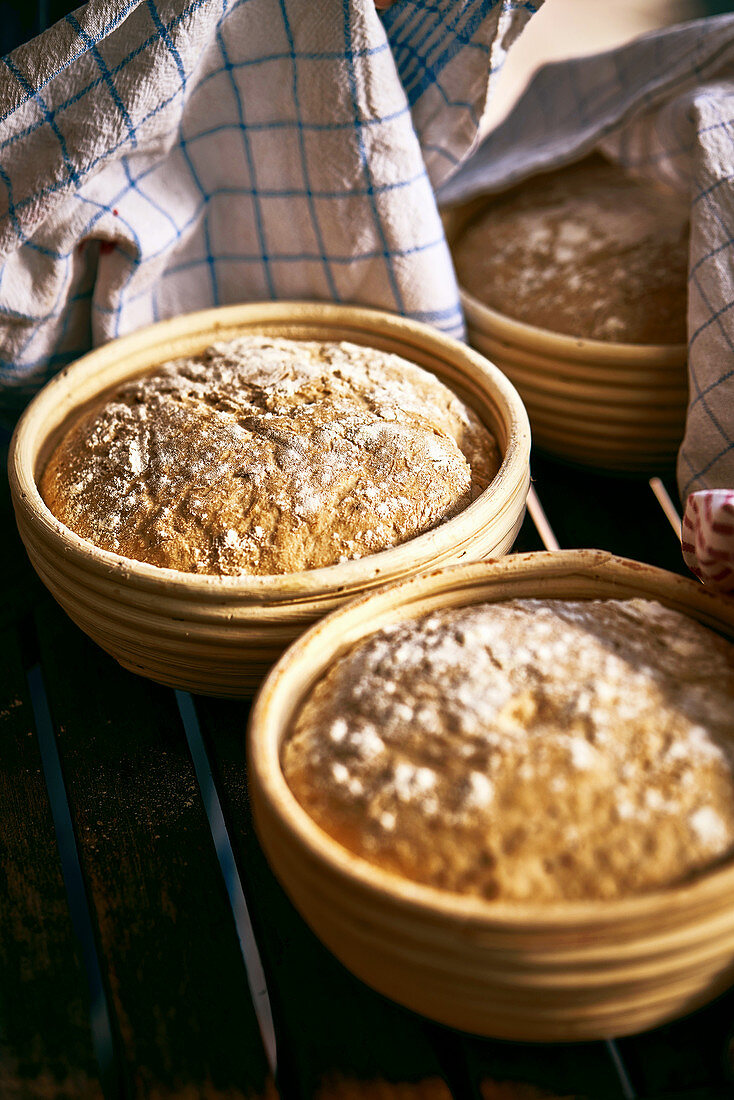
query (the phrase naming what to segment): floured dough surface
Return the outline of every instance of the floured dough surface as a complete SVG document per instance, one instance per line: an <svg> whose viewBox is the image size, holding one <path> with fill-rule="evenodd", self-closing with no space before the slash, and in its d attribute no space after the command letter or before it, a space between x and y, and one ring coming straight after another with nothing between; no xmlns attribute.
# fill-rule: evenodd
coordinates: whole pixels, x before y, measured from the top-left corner
<svg viewBox="0 0 734 1100"><path fill-rule="evenodd" d="M474 297L511 318L558 333L606 341L639 344L678 344L686 342L688 235L688 206L678 196L652 184L631 179L622 169L596 158L529 180L505 196L498 197L472 219L455 243L454 256L459 281Z"/></svg>
<svg viewBox="0 0 734 1100"><path fill-rule="evenodd" d="M76 533L104 549L160 566L208 574L278 574L325 566L388 548L430 529L465 508L490 482L501 462L495 442L473 412L433 375L397 356L349 343L306 342L252 335L212 346L199 356L170 363L119 388L82 417L68 430L45 469L39 488L50 510Z"/></svg>
<svg viewBox="0 0 734 1100"><path fill-rule="evenodd" d="M360 856L413 880L462 894L526 902L620 897L683 881L731 854L734 847L734 647L697 623L652 601L514 600L436 612L377 632L333 665L307 700L282 751L282 770L297 799L323 829Z"/></svg>

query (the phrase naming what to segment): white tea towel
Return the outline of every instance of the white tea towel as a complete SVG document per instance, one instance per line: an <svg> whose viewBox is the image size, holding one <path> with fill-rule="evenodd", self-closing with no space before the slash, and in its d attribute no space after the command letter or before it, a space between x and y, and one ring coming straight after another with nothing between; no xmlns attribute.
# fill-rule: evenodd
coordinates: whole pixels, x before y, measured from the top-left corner
<svg viewBox="0 0 734 1100"><path fill-rule="evenodd" d="M668 28L601 55L553 64L541 69L508 119L486 138L475 155L445 184L438 195L444 203L464 200L484 191L498 190L527 175L574 160L598 147L636 173L671 185L689 200L691 214L688 313L690 395L686 431L678 462L678 482L689 523L699 532L690 547L716 547L733 568L717 570L716 585L723 590L734 590L734 532L715 531L716 489L734 489L734 15L725 15ZM712 572L699 557L696 572L712 584Z"/></svg>
<svg viewBox="0 0 734 1100"><path fill-rule="evenodd" d="M381 306L462 336L463 326L454 276L433 191L470 150L505 51L536 5L518 0L404 0L381 17L370 0L92 0L0 63L0 405L11 415L55 371L90 347L179 312L249 300L308 298Z"/></svg>

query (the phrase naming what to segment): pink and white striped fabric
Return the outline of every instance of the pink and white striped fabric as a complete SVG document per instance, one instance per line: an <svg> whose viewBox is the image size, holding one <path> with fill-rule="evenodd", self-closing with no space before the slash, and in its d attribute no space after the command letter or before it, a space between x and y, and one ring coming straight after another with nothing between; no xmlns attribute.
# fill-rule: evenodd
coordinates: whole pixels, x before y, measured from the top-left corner
<svg viewBox="0 0 734 1100"><path fill-rule="evenodd" d="M722 592L734 593L734 491L727 489L700 490L689 495L683 520L682 541L683 556L689 569L708 586Z"/></svg>

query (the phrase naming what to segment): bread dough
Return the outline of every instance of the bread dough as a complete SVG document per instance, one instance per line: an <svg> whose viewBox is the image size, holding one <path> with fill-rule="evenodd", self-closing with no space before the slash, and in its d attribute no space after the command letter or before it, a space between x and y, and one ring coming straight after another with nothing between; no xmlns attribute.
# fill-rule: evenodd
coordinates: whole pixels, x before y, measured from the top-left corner
<svg viewBox="0 0 734 1100"><path fill-rule="evenodd" d="M621 168L593 158L576 165L530 179L506 195L493 198L461 231L453 250L459 283L473 296L505 316L554 332L612 342L661 345L686 343L688 239L688 207L677 195L651 183L634 180Z"/></svg>
<svg viewBox="0 0 734 1100"><path fill-rule="evenodd" d="M310 693L281 752L284 775L298 801L326 832L363 858L407 878L450 891L487 898L527 902L620 897L683 881L730 855L734 846L734 791L732 741L734 730L734 647L699 624L652 601L570 601L525 599L439 611L378 631L336 662Z"/></svg>
<svg viewBox="0 0 734 1100"><path fill-rule="evenodd" d="M72 530L102 548L138 560L190 572L231 575L288 573L353 559L395 545L432 528L465 508L488 484L501 464L497 446L476 415L433 375L395 355L347 343L302 342L256 335L213 346L199 356L174 361L122 386L83 415L66 434L45 469L39 488L50 510Z"/></svg>

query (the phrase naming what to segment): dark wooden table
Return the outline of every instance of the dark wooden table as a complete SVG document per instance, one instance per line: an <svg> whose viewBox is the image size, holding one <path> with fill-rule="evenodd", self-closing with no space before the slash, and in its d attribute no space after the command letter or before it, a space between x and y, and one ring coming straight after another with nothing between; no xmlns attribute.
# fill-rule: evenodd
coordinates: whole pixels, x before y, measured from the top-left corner
<svg viewBox="0 0 734 1100"><path fill-rule="evenodd" d="M581 1045L532 1046L480 1039L426 1022L369 990L337 964L300 920L271 874L253 833L247 796L244 744L248 705L179 694L126 673L73 626L36 581L17 537L5 482L2 491L0 682L0 844L2 848L2 894L0 898L0 1098L201 1097L234 1100L241 1097L328 1098L533 1100L541 1096L723 1100L734 1095L729 1045L734 1021L734 992L685 1020L630 1039ZM536 489L562 547L597 546L683 572L676 539L645 480L618 480L575 471L537 457L533 465ZM539 536L528 518L516 549L541 549Z"/></svg>

